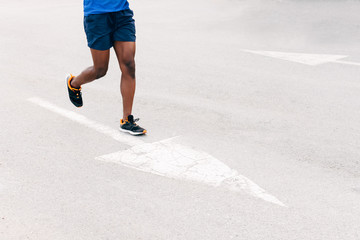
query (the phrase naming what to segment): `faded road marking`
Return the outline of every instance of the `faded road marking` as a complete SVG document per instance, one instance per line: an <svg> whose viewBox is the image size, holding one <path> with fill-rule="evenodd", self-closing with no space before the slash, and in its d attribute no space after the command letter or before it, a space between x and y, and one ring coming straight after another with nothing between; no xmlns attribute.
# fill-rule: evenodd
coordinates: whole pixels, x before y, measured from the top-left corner
<svg viewBox="0 0 360 240"><path fill-rule="evenodd" d="M286 206L275 197L269 194L255 183L207 153L195 150L192 148L173 142L173 138L153 143L146 143L137 138L120 132L102 124L89 119L82 115L59 107L45 100L35 97L27 100L57 114L81 124L96 131L104 134L120 142L132 146L128 150L117 152L95 158L105 162L110 162L138 170L170 178L187 180L199 182L213 186L224 187L234 191L247 193L255 197L282 206Z"/></svg>
<svg viewBox="0 0 360 240"><path fill-rule="evenodd" d="M57 106L47 101L36 97L34 97L27 100L48 110L56 113L64 117L81 124L96 131L104 134L122 143L132 146L138 145L143 143L143 141L129 135L122 134L119 131L102 124L89 119L82 115L69 110L64 109Z"/></svg>
<svg viewBox="0 0 360 240"><path fill-rule="evenodd" d="M243 49L242 51L269 57L285 60L299 63L314 66L319 65L327 63L335 63L351 65L360 66L360 63L348 61L340 60L341 59L348 57L347 55L341 55L319 54L297 53L292 52L288 52L266 51L261 51L249 50Z"/></svg>
<svg viewBox="0 0 360 240"><path fill-rule="evenodd" d="M230 168L226 165L212 156L204 152L198 151L186 146L181 145L168 140L152 143L146 143L135 146L127 150L113 153L95 158L107 162L111 162L132 168L138 170L170 178L187 180L201 182L211 186L224 187L233 191L241 192L245 192L253 196L281 206L286 206L275 197L269 194L263 189L249 179L244 176L240 175L237 171Z"/></svg>

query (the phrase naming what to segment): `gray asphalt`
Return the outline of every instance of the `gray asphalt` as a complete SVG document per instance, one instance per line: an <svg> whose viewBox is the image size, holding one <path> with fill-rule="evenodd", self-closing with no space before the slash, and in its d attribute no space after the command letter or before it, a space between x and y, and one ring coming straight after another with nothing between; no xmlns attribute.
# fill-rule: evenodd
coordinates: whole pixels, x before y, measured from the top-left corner
<svg viewBox="0 0 360 240"><path fill-rule="evenodd" d="M131 1L137 25L137 89L134 113L150 133L141 140L151 143L176 136L179 143L207 152L255 182L288 206L282 207L261 200L244 193L237 193L196 183L166 178L130 169L116 164L97 161L96 157L130 148L102 134L33 104L26 100L32 97L40 97L62 108L82 114L88 118L117 129L121 113L121 98L119 92L120 73L113 52L107 77L83 87L84 108L76 109L69 102L65 86L65 75L69 72L77 74L91 63L82 24L82 2L66 0L60 2L40 0L28 2L17 0L11 2L0 0L0 69L1 73L0 104L0 239L8 240L23 239L65 239L147 239L288 239L360 239L360 124L359 77L360 67L333 63L312 66L246 53L241 49L348 55L348 61L360 62L359 39L360 5L358 1L245 1L218 0Z"/></svg>

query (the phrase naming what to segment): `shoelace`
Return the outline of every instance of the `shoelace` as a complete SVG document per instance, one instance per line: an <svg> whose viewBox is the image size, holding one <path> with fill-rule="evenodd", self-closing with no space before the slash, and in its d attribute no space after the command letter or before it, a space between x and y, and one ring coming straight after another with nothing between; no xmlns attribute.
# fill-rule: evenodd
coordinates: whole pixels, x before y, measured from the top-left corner
<svg viewBox="0 0 360 240"><path fill-rule="evenodd" d="M137 122L141 119L139 118L137 118L133 120L133 122L127 121L130 123L136 126L138 125L134 122Z"/></svg>

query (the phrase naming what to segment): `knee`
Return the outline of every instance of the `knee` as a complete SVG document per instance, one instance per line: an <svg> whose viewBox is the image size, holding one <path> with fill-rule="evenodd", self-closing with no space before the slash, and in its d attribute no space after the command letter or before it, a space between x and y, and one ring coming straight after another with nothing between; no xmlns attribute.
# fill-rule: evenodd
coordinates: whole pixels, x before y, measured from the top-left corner
<svg viewBox="0 0 360 240"><path fill-rule="evenodd" d="M123 60L122 67L123 71L125 70L130 76L131 74L131 77L135 78L135 63L134 59L129 59L124 61Z"/></svg>
<svg viewBox="0 0 360 240"><path fill-rule="evenodd" d="M97 68L95 69L96 79L98 79L104 77L106 74L108 69L106 68L108 67L99 67L101 68Z"/></svg>

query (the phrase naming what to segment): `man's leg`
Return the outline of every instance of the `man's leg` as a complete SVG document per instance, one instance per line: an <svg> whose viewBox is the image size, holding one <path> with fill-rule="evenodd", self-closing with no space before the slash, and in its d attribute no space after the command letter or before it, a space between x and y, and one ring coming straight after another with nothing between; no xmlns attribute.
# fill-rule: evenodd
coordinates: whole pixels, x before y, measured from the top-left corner
<svg viewBox="0 0 360 240"><path fill-rule="evenodd" d="M93 66L89 67L83 71L80 75L74 77L70 84L73 88L77 88L77 89L81 87L81 85L91 82L106 75L106 74L108 67L109 60L110 50L100 51L101 50L90 49L91 51L93 62Z"/></svg>
<svg viewBox="0 0 360 240"><path fill-rule="evenodd" d="M121 71L122 71L120 88L122 96L123 102L123 119L127 119L128 116L132 114L132 109L136 83L135 82L135 54L136 46L135 42L125 42L115 41L114 47Z"/></svg>

